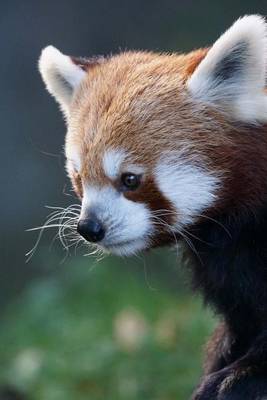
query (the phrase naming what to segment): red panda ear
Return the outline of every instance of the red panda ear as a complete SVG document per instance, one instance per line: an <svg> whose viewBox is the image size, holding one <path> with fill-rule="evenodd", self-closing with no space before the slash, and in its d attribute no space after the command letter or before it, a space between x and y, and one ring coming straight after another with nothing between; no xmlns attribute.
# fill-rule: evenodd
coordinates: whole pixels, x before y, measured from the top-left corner
<svg viewBox="0 0 267 400"><path fill-rule="evenodd" d="M85 68L85 62L80 61L79 64L77 60L63 54L53 46L47 46L42 52L39 61L39 69L47 89L55 98L58 103L59 103L62 110L66 116L68 115L69 105L71 101L74 91L79 85L85 76L86 75Z"/></svg>
<svg viewBox="0 0 267 400"><path fill-rule="evenodd" d="M218 108L229 115L234 120L252 123L267 122L267 98L264 91L265 89L267 62L267 32L265 20L260 16L252 15L246 16L236 21L215 43L210 49L187 82L187 87L193 98L200 102L209 104Z"/></svg>

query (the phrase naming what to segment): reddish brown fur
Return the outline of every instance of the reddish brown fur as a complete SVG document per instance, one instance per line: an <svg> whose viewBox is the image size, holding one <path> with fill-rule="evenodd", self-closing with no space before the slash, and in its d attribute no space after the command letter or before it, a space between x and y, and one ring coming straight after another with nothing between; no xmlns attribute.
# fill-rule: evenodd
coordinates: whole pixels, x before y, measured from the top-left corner
<svg viewBox="0 0 267 400"><path fill-rule="evenodd" d="M212 173L219 175L223 182L218 201L210 212L218 209L255 206L263 201L263 187L267 188L266 177L267 169L267 152L263 152L262 147L267 148L266 127L252 127L236 124L215 109L198 105L191 100L185 86L186 81L207 52L207 48L187 54L172 55L137 52L122 53L99 63L94 63L93 68L89 68L88 77L78 91L72 105L69 132L67 136L67 144L79 144L83 152L83 166L81 177L83 181L100 184L108 183L102 168L103 155L106 149L121 147L131 154L131 162L141 163L147 170L147 177L152 176L152 169L163 152L182 151L186 145L187 159L193 164L204 162ZM150 195L141 191L135 194L135 201L147 201L152 208L172 208L154 186Z"/></svg>

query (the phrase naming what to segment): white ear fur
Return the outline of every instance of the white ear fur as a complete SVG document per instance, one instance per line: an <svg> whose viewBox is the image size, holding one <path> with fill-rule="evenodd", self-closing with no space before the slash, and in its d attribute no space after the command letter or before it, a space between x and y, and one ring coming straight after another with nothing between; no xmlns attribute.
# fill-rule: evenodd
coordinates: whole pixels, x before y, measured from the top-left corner
<svg viewBox="0 0 267 400"><path fill-rule="evenodd" d="M72 96L74 91L86 74L86 72L73 62L70 57L63 54L53 46L44 47L39 60L39 69L47 89L60 105L65 115L67 115Z"/></svg>
<svg viewBox="0 0 267 400"><path fill-rule="evenodd" d="M266 23L263 17L256 15L250 15L237 20L215 43L208 52L206 56L196 69L187 82L187 86L194 99L216 106L236 120L251 123L267 122L267 97L264 92L266 79L267 43Z"/></svg>

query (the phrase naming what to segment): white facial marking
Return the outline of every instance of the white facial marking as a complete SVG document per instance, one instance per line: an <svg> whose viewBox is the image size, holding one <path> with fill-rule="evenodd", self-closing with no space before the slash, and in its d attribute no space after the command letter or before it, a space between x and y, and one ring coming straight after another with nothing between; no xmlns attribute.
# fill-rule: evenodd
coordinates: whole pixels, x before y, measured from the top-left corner
<svg viewBox="0 0 267 400"><path fill-rule="evenodd" d="M86 217L87 213L93 212L106 229L106 234L100 245L109 250L113 253L119 255L130 255L142 250L148 246L150 236L153 232L153 226L150 220L150 211L144 204L131 201L125 198L122 193L117 192L112 186L106 186L102 188L87 186L84 189L84 196L82 204L81 218Z"/></svg>
<svg viewBox="0 0 267 400"><path fill-rule="evenodd" d="M155 172L155 178L159 188L166 198L170 200L174 206L177 212L177 227L181 227L192 222L199 214L212 205L212 204L216 198L216 190L219 184L219 179L211 175L199 166L191 165L187 162L182 160L177 156L170 156L158 163Z"/></svg>
<svg viewBox="0 0 267 400"><path fill-rule="evenodd" d="M124 167L125 172L128 172L133 173L137 175L140 175L145 173L145 168L143 166L136 164L129 164L125 165L125 169Z"/></svg>
<svg viewBox="0 0 267 400"><path fill-rule="evenodd" d="M65 153L67 161L67 170L69 173L73 170L76 170L74 171L79 172L81 168L81 160L80 151L77 145L69 144L71 143L67 142L65 148Z"/></svg>
<svg viewBox="0 0 267 400"><path fill-rule="evenodd" d="M210 104L217 107L228 114L234 119L252 123L263 122L267 122L267 97L264 91L265 87L267 67L267 32L265 19L257 15L250 15L236 21L213 45L187 82L187 86L194 99Z"/></svg>
<svg viewBox="0 0 267 400"><path fill-rule="evenodd" d="M110 149L105 152L103 159L103 166L106 176L113 180L113 179L117 178L118 174L119 173L121 164L124 160L126 156L125 151L121 150Z"/></svg>
<svg viewBox="0 0 267 400"><path fill-rule="evenodd" d="M112 150L108 150L104 153L103 160L103 166L106 176L113 180L115 180L118 176L120 172L130 172L136 174L143 174L145 170L143 166L136 164L132 164L130 163L125 165L123 171L121 169L121 165L125 159L127 154L121 149L110 149Z"/></svg>

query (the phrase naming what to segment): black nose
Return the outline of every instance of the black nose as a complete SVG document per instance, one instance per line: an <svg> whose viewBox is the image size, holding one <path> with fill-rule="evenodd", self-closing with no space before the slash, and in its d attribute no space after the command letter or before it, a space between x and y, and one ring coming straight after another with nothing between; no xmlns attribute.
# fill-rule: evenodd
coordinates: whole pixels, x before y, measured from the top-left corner
<svg viewBox="0 0 267 400"><path fill-rule="evenodd" d="M80 235L84 237L87 241L95 243L100 241L104 238L105 234L105 231L103 227L96 219L89 218L87 219L83 219L79 220L77 227L77 230Z"/></svg>

